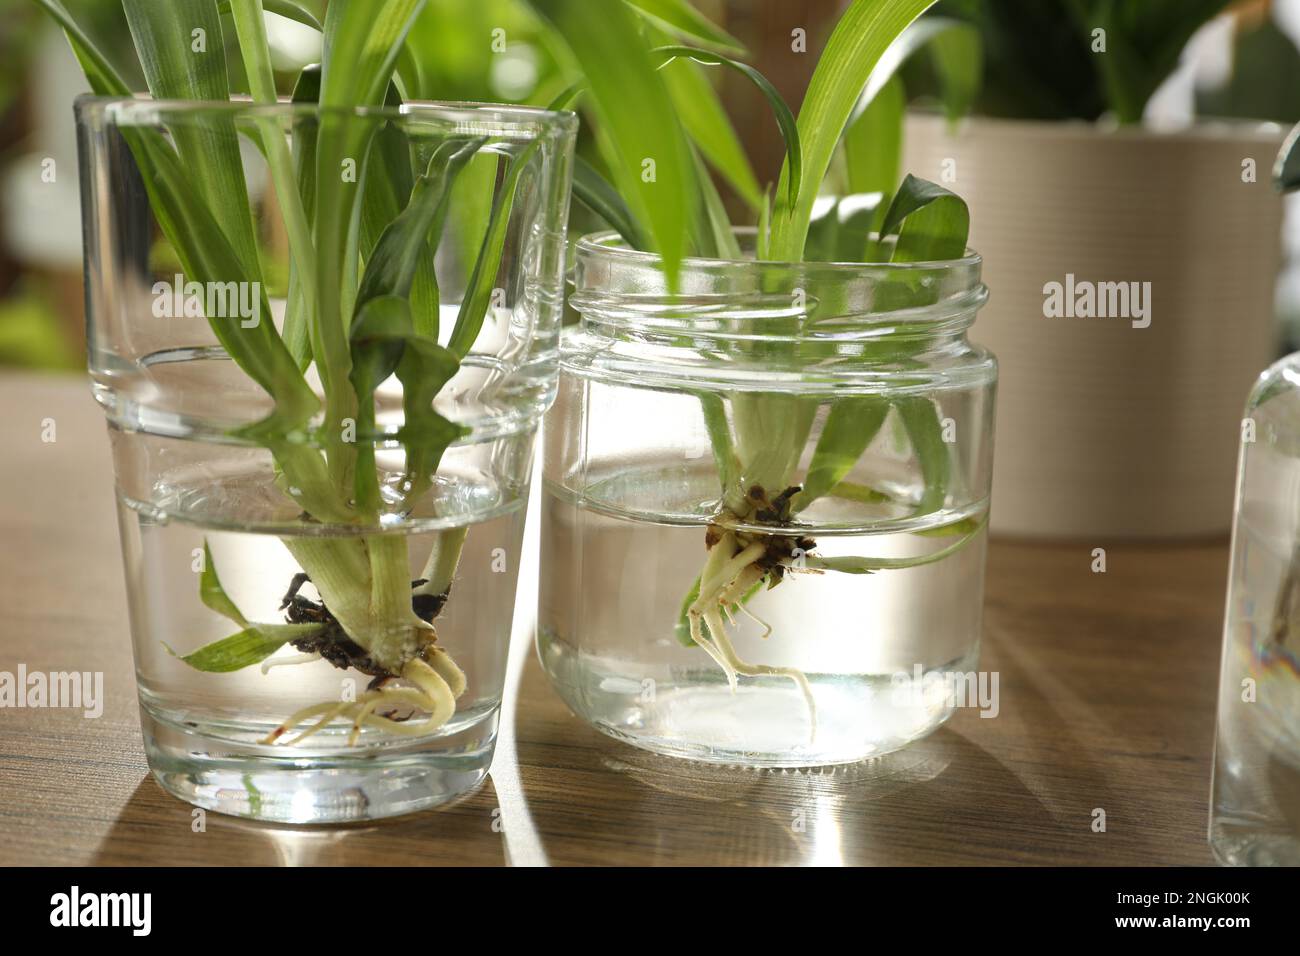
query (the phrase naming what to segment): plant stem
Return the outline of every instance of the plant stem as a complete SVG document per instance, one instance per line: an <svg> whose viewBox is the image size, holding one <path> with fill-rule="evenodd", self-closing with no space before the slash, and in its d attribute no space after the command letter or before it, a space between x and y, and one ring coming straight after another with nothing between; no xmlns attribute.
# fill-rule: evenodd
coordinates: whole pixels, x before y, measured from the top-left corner
<svg viewBox="0 0 1300 956"><path fill-rule="evenodd" d="M426 583L416 588L414 592L433 595L442 595L449 591L468 532L467 526L442 531L436 537L421 577L425 579Z"/></svg>

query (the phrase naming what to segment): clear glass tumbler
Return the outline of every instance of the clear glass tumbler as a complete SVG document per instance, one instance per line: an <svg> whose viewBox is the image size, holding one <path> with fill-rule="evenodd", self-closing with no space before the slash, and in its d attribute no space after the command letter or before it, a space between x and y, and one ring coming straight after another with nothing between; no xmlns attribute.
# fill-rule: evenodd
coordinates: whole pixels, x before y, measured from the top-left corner
<svg viewBox="0 0 1300 956"><path fill-rule="evenodd" d="M322 110L310 105L86 99L78 103L91 379L111 437L145 748L150 768L164 789L201 807L266 820L302 823L371 819L414 810L459 796L485 777L495 742L536 428L555 391L570 164L577 119L571 114L492 106L408 104L398 109ZM407 280L369 270L395 216L442 181L448 184L441 230L431 228L405 262ZM295 232L290 206L306 211L310 233Z"/></svg>
<svg viewBox="0 0 1300 956"><path fill-rule="evenodd" d="M546 422L539 654L552 684L573 711L607 734L659 753L754 766L792 767L852 762L893 750L935 729L949 716L976 674L993 440L995 359L967 340L967 330L987 295L977 254L953 262L900 265L687 260L676 292L669 292L656 257L629 250L608 233L579 242L572 303L582 317L562 345L560 395ZM753 232L739 231L741 245L753 250Z"/></svg>
<svg viewBox="0 0 1300 956"><path fill-rule="evenodd" d="M1218 708L1217 738L1211 800L1210 843L1220 862L1239 865L1300 865L1300 356L1299 352L1275 364L1260 377L1249 398L1243 423Z"/></svg>

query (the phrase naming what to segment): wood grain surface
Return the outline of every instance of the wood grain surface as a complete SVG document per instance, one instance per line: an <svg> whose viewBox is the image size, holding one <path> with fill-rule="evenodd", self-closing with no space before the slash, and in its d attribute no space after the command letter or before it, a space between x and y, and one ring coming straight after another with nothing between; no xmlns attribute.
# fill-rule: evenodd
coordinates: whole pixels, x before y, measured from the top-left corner
<svg viewBox="0 0 1300 956"><path fill-rule="evenodd" d="M106 704L98 720L70 710L0 709L0 864L327 864L470 865L521 864L1205 864L1212 861L1205 839L1227 542L1174 545L1108 545L1106 574L1091 573L1092 544L1049 545L994 541L990 549L982 668L999 673L1001 712L991 720L963 710L942 730L897 755L848 769L773 772L720 768L657 757L605 738L569 714L545 684L521 626L515 634L518 684L508 692L502 736L491 777L479 790L451 806L386 822L338 828L271 827L208 814L205 832L193 832L191 808L163 793L148 775L141 746L107 444L101 415L82 380L7 375L0 385L0 669L104 671ZM1097 807L1106 811L1106 832L1091 829ZM55 424L54 442L42 441L49 419Z"/></svg>

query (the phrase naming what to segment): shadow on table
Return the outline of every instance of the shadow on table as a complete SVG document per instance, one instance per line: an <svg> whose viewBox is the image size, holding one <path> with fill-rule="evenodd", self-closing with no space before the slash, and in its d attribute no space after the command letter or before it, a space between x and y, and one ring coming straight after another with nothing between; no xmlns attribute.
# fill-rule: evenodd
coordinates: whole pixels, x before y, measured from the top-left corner
<svg viewBox="0 0 1300 956"><path fill-rule="evenodd" d="M356 825L310 827L263 824L210 812L202 815L202 830L197 809L169 795L148 775L139 784L96 852L94 865L318 865L341 866L382 865L498 865L504 862L504 849L495 811L497 802L491 778L460 800L431 810L397 818Z"/></svg>
<svg viewBox="0 0 1300 956"><path fill-rule="evenodd" d="M954 732L945 729L901 752L853 767L797 771L749 770L661 757L610 741L589 741L585 749L594 759L580 768L566 767L563 786L551 770L538 768L533 744L520 743L520 761L531 768L524 788L532 821L547 859L552 864L811 865L1006 862L1014 858L1004 839L1007 831L1049 830L1056 826L1046 808L995 759ZM581 792L575 792L573 780L581 780Z"/></svg>
<svg viewBox="0 0 1300 956"><path fill-rule="evenodd" d="M713 765L655 755L605 737L557 706L542 719L515 726L526 808L543 859L554 864L786 865L790 864L879 865L1041 862L1083 862L1086 845L1075 840L1076 830L1058 820L1059 808L1043 802L1009 767L949 726L897 753L853 766L807 770L757 770ZM525 700L549 691L539 667L531 661L523 679Z"/></svg>

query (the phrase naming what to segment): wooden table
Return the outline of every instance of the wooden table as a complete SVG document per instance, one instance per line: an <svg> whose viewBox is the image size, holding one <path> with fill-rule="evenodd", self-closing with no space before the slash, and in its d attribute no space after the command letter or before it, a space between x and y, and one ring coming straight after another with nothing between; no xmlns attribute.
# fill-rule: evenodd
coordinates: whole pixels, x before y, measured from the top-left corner
<svg viewBox="0 0 1300 956"><path fill-rule="evenodd" d="M0 383L0 669L104 671L107 703L98 721L69 710L0 709L0 864L889 864L1203 864L1212 862L1205 838L1227 543L1107 546L1107 572L1091 572L1093 542L1051 546L997 541L990 548L983 668L1000 673L1001 714L990 720L964 709L940 732L897 755L854 768L803 772L763 772L713 767L657 757L607 739L573 717L549 691L531 653L526 615L519 618L500 746L489 782L455 805L391 821L340 828L268 827L209 813L205 832L193 832L191 808L163 793L148 775L141 747L107 445L102 418L82 380L6 375ZM1105 833L1092 829L1096 808L1105 809ZM55 442L42 441L52 419Z"/></svg>

